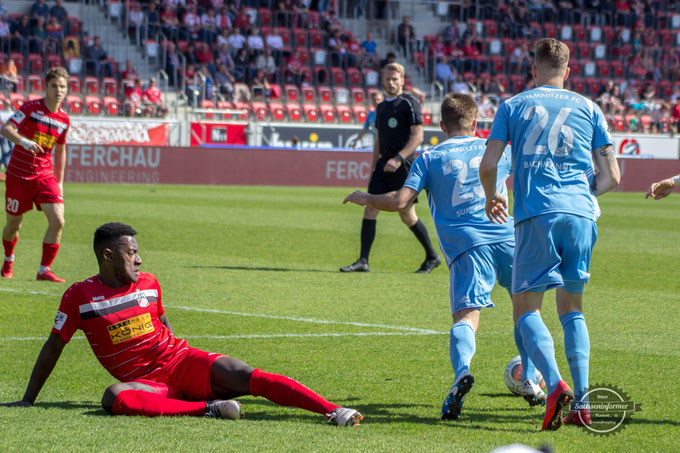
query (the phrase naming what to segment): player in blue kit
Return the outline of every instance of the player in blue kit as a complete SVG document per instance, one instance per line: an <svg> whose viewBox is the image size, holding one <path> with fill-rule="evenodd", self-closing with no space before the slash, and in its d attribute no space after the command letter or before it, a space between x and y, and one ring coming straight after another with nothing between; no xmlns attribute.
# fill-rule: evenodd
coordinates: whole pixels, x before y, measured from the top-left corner
<svg viewBox="0 0 680 453"><path fill-rule="evenodd" d="M478 169L485 147L485 140L474 137L477 121L477 105L471 96L460 94L448 94L441 105L441 128L449 138L437 146L425 152L414 163L401 190L378 195L357 191L349 195L344 201L388 211L398 211L413 201L420 191L425 189L442 251L450 270L450 297L454 324L450 332L450 356L455 375L454 383L443 404L441 419L458 419L464 398L474 384L474 378L469 369L475 350L475 334L478 327L481 307L494 307L489 295L496 281L505 288L510 288L514 241L512 223L496 224L489 221L484 214L485 201L483 189L479 180ZM527 400L532 405L541 403L546 397L535 382L535 368L529 360L521 342L517 343L523 363L523 389ZM508 157L502 157L498 172L498 192L505 194L505 179L510 175L510 163Z"/></svg>
<svg viewBox="0 0 680 453"><path fill-rule="evenodd" d="M497 170L507 143L512 145L514 208L516 246L512 282L514 318L527 352L545 378L549 395L542 429L557 430L562 424L561 410L576 397L566 423L584 425L591 421L586 400L582 401L588 382L590 344L582 307L582 292L590 276L588 272L592 250L597 236L596 220L601 214L596 198L617 186L620 174L606 120L598 106L584 96L562 89L568 74L569 49L563 42L548 38L537 41L532 69L537 88L517 95L503 103L496 114L480 169L480 176L486 196L486 214L492 221L503 224L508 218L506 196L497 189ZM553 341L540 315L543 292L557 287L557 309L564 332L565 351L574 385L574 393L562 379L556 364Z"/></svg>

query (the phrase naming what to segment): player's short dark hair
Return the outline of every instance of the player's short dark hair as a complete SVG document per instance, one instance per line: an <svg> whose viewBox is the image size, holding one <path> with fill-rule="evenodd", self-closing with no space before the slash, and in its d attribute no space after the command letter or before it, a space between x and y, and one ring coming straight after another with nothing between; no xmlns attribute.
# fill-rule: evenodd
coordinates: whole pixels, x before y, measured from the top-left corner
<svg viewBox="0 0 680 453"><path fill-rule="evenodd" d="M448 93L445 97L441 105L441 119L448 130L458 130L463 129L467 130L471 129L473 121L477 118L478 109L477 104L473 97L467 94L457 93Z"/></svg>
<svg viewBox="0 0 680 453"><path fill-rule="evenodd" d="M95 232L93 243L94 252L98 261L101 259L104 249L110 246L116 240L124 236L134 236L138 233L135 229L128 225L117 222L111 222L100 226Z"/></svg>
<svg viewBox="0 0 680 453"><path fill-rule="evenodd" d="M45 83L48 84L51 79L64 78L67 82L69 79L69 75L66 69L62 67L53 67L48 69L45 76Z"/></svg>
<svg viewBox="0 0 680 453"><path fill-rule="evenodd" d="M570 51L566 44L554 38L543 38L536 42L534 49L534 61L536 65L557 70L561 70L566 69L569 61Z"/></svg>

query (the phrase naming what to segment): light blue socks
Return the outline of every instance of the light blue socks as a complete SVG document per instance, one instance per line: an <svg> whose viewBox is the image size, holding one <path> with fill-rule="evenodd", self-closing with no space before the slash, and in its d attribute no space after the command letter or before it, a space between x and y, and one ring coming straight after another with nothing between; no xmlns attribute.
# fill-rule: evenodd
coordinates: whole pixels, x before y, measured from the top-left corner
<svg viewBox="0 0 680 453"><path fill-rule="evenodd" d="M564 331L564 342L565 352L574 386L574 403L581 402L588 385L588 381L590 346L588 332L584 317L581 312L570 312L559 317Z"/></svg>
<svg viewBox="0 0 680 453"><path fill-rule="evenodd" d="M519 329L516 325L514 328L514 337L515 343L521 358L522 368L522 375L521 380L523 383L525 379L529 379L537 384L536 379L535 367L532 361L528 356L522 340L521 334Z"/></svg>
<svg viewBox="0 0 680 453"><path fill-rule="evenodd" d="M540 315L535 312L528 312L521 316L518 321L517 325L521 333L523 343L529 357L542 374L546 383L548 395L554 392L558 383L561 379L555 358L553 341L551 336Z"/></svg>
<svg viewBox="0 0 680 453"><path fill-rule="evenodd" d="M452 366L457 378L461 373L469 370L470 363L476 349L475 334L474 329L470 323L466 321L461 321L454 324L450 331L450 357Z"/></svg>

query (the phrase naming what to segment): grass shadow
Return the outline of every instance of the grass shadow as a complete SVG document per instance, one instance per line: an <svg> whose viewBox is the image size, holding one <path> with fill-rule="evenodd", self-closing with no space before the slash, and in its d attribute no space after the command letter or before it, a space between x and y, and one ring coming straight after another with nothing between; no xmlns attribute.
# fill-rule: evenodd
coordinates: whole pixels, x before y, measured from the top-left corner
<svg viewBox="0 0 680 453"><path fill-rule="evenodd" d="M234 270L249 271L272 272L300 272L323 273L336 273L337 271L326 270L316 269L299 269L287 268L269 267L247 266L211 266L195 265L193 266L184 266L186 267L196 269L211 269Z"/></svg>

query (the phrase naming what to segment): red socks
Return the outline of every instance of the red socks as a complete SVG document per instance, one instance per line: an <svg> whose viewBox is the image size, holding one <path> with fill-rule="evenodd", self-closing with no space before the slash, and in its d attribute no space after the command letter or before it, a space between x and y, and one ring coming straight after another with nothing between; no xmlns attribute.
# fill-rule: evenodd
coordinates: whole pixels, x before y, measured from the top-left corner
<svg viewBox="0 0 680 453"><path fill-rule="evenodd" d="M11 241L2 240L3 245L5 254L5 257L10 257L14 254L14 250L19 238L18 235L16 238Z"/></svg>
<svg viewBox="0 0 680 453"><path fill-rule="evenodd" d="M43 251L42 255L41 266L50 267L57 255L60 245L58 244L53 244L43 243Z"/></svg>
<svg viewBox="0 0 680 453"><path fill-rule="evenodd" d="M167 398L158 394L141 390L131 390L121 391L116 397L113 406L112 411L114 415L139 415L152 417L155 416L171 416L176 415L201 416L206 413L206 402L191 402Z"/></svg>
<svg viewBox="0 0 680 453"><path fill-rule="evenodd" d="M254 396L262 396L275 403L282 406L293 406L324 415L331 412L340 406L331 403L307 387L292 379L282 375L274 374L265 372L259 369L255 369L252 373L250 379L250 393Z"/></svg>

